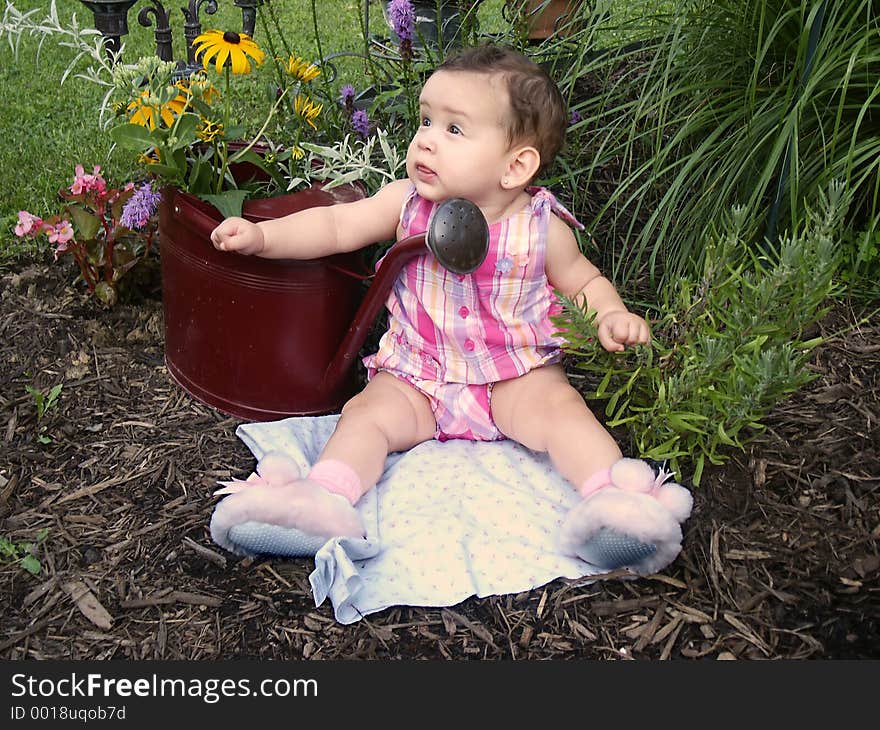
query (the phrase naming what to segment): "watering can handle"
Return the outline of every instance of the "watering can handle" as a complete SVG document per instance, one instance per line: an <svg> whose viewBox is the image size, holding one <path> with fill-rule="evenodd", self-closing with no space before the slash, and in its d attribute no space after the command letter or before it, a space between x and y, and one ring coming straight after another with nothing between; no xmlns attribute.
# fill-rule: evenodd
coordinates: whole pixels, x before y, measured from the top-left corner
<svg viewBox="0 0 880 730"><path fill-rule="evenodd" d="M422 233L403 239L390 248L377 272L375 277L333 359L325 372L322 388L326 393L335 388L350 370L363 344L370 329L384 304L394 282L403 266L416 255L428 253L425 243L426 234Z"/></svg>

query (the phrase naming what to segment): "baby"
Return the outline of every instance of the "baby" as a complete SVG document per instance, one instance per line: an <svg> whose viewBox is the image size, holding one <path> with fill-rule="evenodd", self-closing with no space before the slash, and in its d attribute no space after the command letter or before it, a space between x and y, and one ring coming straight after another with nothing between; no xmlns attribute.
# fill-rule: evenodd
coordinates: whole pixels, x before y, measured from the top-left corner
<svg viewBox="0 0 880 730"><path fill-rule="evenodd" d="M560 550L604 569L627 568L642 574L666 567L680 552L680 523L690 515L691 494L639 460L624 459L616 442L569 383L560 363L562 340L556 335L549 316L558 310L554 290L586 303L596 312L599 344L611 352L651 341L645 319L629 312L612 284L582 254L569 225L580 226L546 189L529 187L534 178L550 164L561 147L568 119L562 94L543 68L510 49L490 45L461 51L441 64L426 82L419 97L420 123L407 151L407 179L391 182L366 200L307 210L257 224L238 218L225 219L211 234L218 250L271 258L307 259L360 249L374 242L424 233L434 207L450 198L466 198L480 208L490 227L490 247L485 261L470 275L447 272L428 251L404 266L387 301L389 325L375 353L365 359L369 384L343 407L336 429L306 478L299 478L281 458L265 457L258 466L259 478L245 489L232 488L214 512L211 529L214 540L235 552L260 552L235 536L235 527L248 523L271 525L285 532L286 555L313 555L330 536L364 537L364 528L354 504L379 481L389 452L403 451L429 439L513 440L537 452L546 452L554 466L584 498L570 513L560 531Z"/></svg>

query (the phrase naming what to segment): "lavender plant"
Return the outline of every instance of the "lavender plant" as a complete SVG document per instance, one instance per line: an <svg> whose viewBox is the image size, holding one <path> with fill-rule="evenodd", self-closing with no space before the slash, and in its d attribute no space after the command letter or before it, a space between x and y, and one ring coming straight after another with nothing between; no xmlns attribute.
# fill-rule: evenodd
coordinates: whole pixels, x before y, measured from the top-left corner
<svg viewBox="0 0 880 730"><path fill-rule="evenodd" d="M731 448L741 448L765 428L762 422L772 408L816 377L807 367L811 352L823 339L807 335L808 329L824 314L826 301L837 290L834 279L838 260L834 239L849 201L841 185L834 184L802 231L782 241L775 250L761 257L751 252L745 233L748 221L743 208L734 209L726 231L709 239L700 277L680 280L665 290L652 320L653 341L630 355L614 355L597 346L594 312L562 296L563 311L555 320L583 378L586 399L604 401L608 426L627 428L635 451L644 458L668 462L680 478L685 463L691 468L693 484L698 485L706 463L722 464Z"/></svg>

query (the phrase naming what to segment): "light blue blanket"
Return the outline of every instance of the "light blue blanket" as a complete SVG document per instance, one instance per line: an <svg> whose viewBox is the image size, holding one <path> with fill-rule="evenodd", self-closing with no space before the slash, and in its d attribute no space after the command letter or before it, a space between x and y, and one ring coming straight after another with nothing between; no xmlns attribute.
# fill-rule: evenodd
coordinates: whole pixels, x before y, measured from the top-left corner
<svg viewBox="0 0 880 730"><path fill-rule="evenodd" d="M597 573L595 567L557 552L556 537L562 520L580 496L553 470L547 458L510 441L486 443L455 440L446 442L428 441L406 452L389 455L381 481L357 505L368 531L366 541L335 537L318 551L310 581L318 607L329 597L339 623L351 624L368 614L399 605L434 607L455 605L468 597L514 593L538 587L558 577L578 578ZM271 449L289 454L304 471L315 461L334 428L339 415L242 424L236 432L258 460Z"/></svg>

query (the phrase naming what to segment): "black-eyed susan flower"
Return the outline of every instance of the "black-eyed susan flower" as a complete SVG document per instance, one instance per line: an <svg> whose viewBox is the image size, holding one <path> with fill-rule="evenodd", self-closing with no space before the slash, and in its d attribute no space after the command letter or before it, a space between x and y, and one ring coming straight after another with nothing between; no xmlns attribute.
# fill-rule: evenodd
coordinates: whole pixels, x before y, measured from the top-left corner
<svg viewBox="0 0 880 730"><path fill-rule="evenodd" d="M313 64L299 57L290 56L284 67L287 74L297 79L303 83L308 83L317 77L321 72L319 68Z"/></svg>
<svg viewBox="0 0 880 730"><path fill-rule="evenodd" d="M166 103L160 103L151 94L149 90L145 90L138 98L130 102L126 107L129 115L129 122L154 130L161 123L170 128L173 124L175 118L180 115L187 106L188 94L184 86L179 83L175 85L179 91L178 95Z"/></svg>
<svg viewBox="0 0 880 730"><path fill-rule="evenodd" d="M202 64L206 66L213 62L218 73L228 64L232 73L237 75L249 73L252 67L248 57L253 59L256 65L262 64L265 54L249 35L230 31L210 30L196 37L192 43L197 57L201 55Z"/></svg>
<svg viewBox="0 0 880 730"><path fill-rule="evenodd" d="M161 163L161 156L159 151L155 148L151 148L138 157L137 163L148 167L151 165Z"/></svg>
<svg viewBox="0 0 880 730"><path fill-rule="evenodd" d="M294 103L294 112L306 122L314 129L318 129L314 121L319 115L323 107L321 104L316 104L302 94L296 96Z"/></svg>
<svg viewBox="0 0 880 730"><path fill-rule="evenodd" d="M211 143L218 139L223 137L224 127L222 123L213 121L203 117L196 132L198 138L207 143Z"/></svg>

